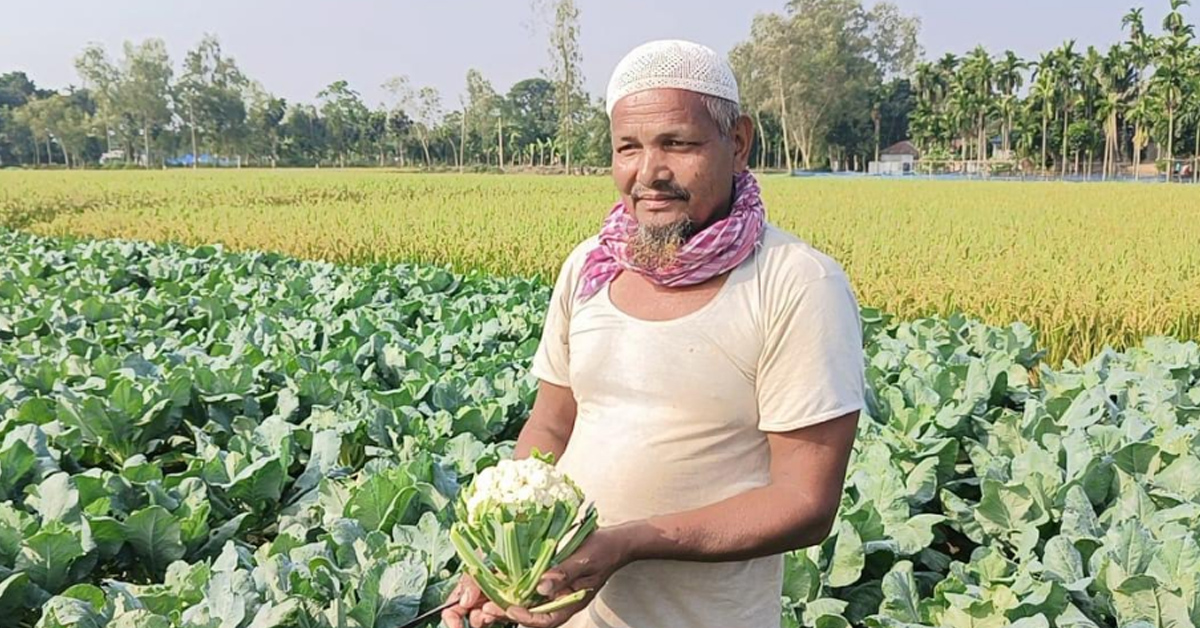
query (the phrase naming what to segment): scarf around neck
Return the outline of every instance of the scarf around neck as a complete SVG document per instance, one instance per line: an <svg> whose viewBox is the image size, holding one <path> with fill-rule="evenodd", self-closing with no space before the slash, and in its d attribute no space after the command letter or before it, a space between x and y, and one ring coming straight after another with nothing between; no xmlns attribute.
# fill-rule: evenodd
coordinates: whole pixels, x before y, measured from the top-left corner
<svg viewBox="0 0 1200 628"><path fill-rule="evenodd" d="M582 300L589 299L624 270L637 272L658 285L672 287L696 285L733 269L748 257L757 244L765 225L765 212L756 178L748 170L736 175L734 181L734 197L729 214L696 233L683 244L672 264L659 270L639 267L633 262L628 244L638 228L635 216L621 201L616 204L606 218L599 234L599 245L586 256L576 297Z"/></svg>

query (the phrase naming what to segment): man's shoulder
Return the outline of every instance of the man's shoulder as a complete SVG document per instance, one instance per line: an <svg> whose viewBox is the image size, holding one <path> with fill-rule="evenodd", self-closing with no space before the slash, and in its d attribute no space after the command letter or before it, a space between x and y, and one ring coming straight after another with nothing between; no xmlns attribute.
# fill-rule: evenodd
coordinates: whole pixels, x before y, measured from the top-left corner
<svg viewBox="0 0 1200 628"><path fill-rule="evenodd" d="M791 286L800 286L819 279L828 278L846 279L846 275L841 264L829 254L794 234L768 223L763 231L760 272Z"/></svg>

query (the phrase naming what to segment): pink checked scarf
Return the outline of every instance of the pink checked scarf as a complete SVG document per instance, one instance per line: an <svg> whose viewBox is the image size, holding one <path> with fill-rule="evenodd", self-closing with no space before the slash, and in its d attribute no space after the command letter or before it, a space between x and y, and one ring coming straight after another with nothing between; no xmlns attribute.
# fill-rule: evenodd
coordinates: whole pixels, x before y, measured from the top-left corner
<svg viewBox="0 0 1200 628"><path fill-rule="evenodd" d="M628 250L628 240L637 230L636 218L622 202L618 202L609 213L601 229L598 247L589 252L582 269L577 298L587 300L624 270L634 270L659 285L675 287L699 284L734 268L747 258L756 246L765 225L765 212L757 182L748 170L735 176L735 197L729 215L710 225L690 238L681 248L674 263L667 268L652 270L637 267L631 260Z"/></svg>

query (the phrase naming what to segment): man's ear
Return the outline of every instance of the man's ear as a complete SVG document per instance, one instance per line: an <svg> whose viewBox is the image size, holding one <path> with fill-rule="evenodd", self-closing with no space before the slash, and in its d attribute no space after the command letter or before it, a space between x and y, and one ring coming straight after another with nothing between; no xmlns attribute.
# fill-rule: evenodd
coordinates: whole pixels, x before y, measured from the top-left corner
<svg viewBox="0 0 1200 628"><path fill-rule="evenodd" d="M734 165L735 172L744 172L748 167L750 154L754 139L754 124L748 115L742 114L737 120L731 132L735 150Z"/></svg>

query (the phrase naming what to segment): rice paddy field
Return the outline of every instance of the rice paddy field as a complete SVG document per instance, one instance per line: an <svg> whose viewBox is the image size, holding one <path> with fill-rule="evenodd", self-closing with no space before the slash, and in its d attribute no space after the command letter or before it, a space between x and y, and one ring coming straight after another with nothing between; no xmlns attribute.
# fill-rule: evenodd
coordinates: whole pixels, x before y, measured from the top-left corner
<svg viewBox="0 0 1200 628"><path fill-rule="evenodd" d="M847 268L861 303L904 319L961 312L995 326L1020 321L1034 329L1050 363L1083 362L1107 347L1132 347L1151 334L1200 339L1200 188L1180 185L844 180L764 176L762 182L770 220L834 256ZM455 270L551 279L571 246L594 232L616 197L610 178L419 174L382 171L241 171L97 172L0 172L0 225L42 235L117 238L189 244L221 243L233 251L267 250L310 259L352 264L415 261L449 265Z"/></svg>

